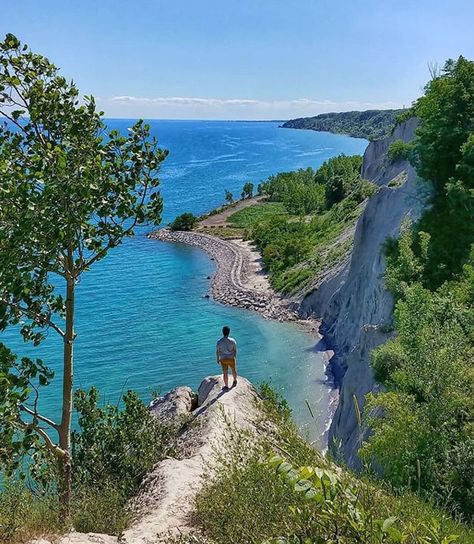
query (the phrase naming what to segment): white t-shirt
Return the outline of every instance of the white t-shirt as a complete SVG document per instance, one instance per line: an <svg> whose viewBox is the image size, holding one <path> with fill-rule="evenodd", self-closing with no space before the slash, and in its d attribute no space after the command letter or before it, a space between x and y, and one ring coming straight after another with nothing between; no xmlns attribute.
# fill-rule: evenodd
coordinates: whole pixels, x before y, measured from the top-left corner
<svg viewBox="0 0 474 544"><path fill-rule="evenodd" d="M222 337L217 343L217 351L219 356L219 360L235 358L236 354L236 350L237 344L234 338L228 337Z"/></svg>

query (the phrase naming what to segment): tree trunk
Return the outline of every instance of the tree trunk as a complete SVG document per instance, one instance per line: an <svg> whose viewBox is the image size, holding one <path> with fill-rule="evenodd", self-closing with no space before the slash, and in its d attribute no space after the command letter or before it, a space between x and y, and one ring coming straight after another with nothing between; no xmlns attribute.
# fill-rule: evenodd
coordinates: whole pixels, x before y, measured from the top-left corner
<svg viewBox="0 0 474 544"><path fill-rule="evenodd" d="M59 461L60 477L59 488L61 511L63 519L67 520L70 516L72 470L71 459L71 425L73 402L73 345L75 337L74 328L75 279L73 275L73 253L69 250L67 260L67 281L66 304L66 323L64 341L63 386L63 393L62 416L59 428L59 446L66 453Z"/></svg>

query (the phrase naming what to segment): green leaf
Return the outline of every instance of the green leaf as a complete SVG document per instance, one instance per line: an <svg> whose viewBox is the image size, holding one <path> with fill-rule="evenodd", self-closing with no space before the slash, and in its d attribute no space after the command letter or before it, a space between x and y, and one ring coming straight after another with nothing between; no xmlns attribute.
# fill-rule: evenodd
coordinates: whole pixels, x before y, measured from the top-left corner
<svg viewBox="0 0 474 544"><path fill-rule="evenodd" d="M292 470L292 466L291 464L287 462L282 462L278 467L277 472L281 474L284 474Z"/></svg>
<svg viewBox="0 0 474 544"><path fill-rule="evenodd" d="M382 526L382 530L383 532L387 532L390 527L397 521L397 518L392 516L384 520Z"/></svg>
<svg viewBox="0 0 474 544"><path fill-rule="evenodd" d="M300 492L305 492L309 490L312 486L312 485L311 481L304 479L303 479L296 482L294 487L295 491Z"/></svg>

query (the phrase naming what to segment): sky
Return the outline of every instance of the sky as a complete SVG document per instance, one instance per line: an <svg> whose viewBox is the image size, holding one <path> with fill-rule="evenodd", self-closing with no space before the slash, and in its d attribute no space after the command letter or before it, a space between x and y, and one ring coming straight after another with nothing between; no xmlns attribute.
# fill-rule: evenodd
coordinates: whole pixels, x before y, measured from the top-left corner
<svg viewBox="0 0 474 544"><path fill-rule="evenodd" d="M10 32L55 63L66 77L74 80L83 95L95 95L98 105L108 117L182 119L286 119L328 112L409 106L420 94L429 76L428 63L442 65L447 58L474 57L474 0L186 0L30 0L14 1L0 0L0 36Z"/></svg>

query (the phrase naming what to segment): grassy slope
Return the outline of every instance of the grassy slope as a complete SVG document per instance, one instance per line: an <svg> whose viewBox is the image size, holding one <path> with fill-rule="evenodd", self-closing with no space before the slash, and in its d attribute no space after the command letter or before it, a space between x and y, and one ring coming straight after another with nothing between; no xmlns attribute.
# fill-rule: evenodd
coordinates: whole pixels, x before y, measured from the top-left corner
<svg viewBox="0 0 474 544"><path fill-rule="evenodd" d="M326 542L360 544L404 542L408 544L448 544L451 540L442 540L452 535L459 537L457 541L467 544L474 543L474 532L450 519L446 514L428 505L412 494L394 494L373 483L369 477L359 478L338 468L311 447L299 435L289 416L287 406L266 386L263 391L266 400L262 412L262 429L270 434L261 444L255 445L247 433L235 431L226 455L218 460L197 500L195 514L195 521L203 536L180 540L181 542L232 543L262 543L277 537L291 538L295 535L302 540L285 540L277 542ZM325 479L324 490L318 485L319 479L310 469L303 469L301 473L313 484L320 495L309 499L302 491L296 491L294 479L288 467L268 460L276 454L294 468L311 467L313 471L326 470L335 480L334 484ZM392 518L392 529L380 538L382 521ZM399 534L403 535L404 540L398 540Z"/></svg>
<svg viewBox="0 0 474 544"><path fill-rule="evenodd" d="M347 257L352 247L353 236L351 230L363 210L363 205L352 206L345 202L341 202L328 211L306 217L305 221L309 224L312 220L318 221L311 229L310 239L312 248L308 256L301 262L285 270L279 271L270 271L270 278L275 288L289 294L312 288L327 271L341 262ZM213 234L226 236L230 231L233 236L239 236L239 230L242 237L251 237L251 230L260 223L277 216L284 218L290 221L298 221L299 217L288 215L282 203L274 202L263 202L235 213L228 218L229 230L223 231L215 230Z"/></svg>

